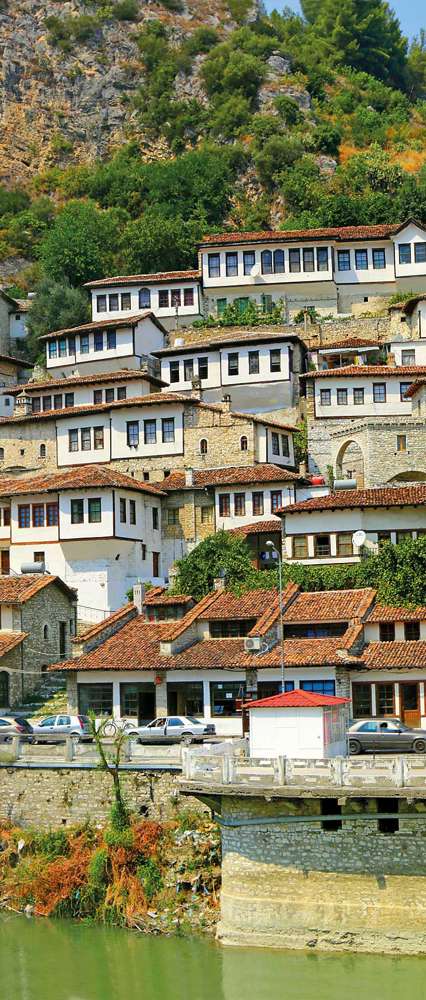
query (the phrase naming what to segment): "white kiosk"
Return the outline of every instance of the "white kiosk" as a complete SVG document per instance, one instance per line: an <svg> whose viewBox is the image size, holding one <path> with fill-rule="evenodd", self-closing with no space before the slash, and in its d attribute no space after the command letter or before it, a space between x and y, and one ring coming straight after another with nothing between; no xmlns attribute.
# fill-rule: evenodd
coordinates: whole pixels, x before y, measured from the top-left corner
<svg viewBox="0 0 426 1000"><path fill-rule="evenodd" d="M348 698L318 694L300 689L284 693L247 703L244 707L249 711L250 723L250 756L254 758L285 756L295 758L325 758L347 755L346 733L348 722Z"/></svg>

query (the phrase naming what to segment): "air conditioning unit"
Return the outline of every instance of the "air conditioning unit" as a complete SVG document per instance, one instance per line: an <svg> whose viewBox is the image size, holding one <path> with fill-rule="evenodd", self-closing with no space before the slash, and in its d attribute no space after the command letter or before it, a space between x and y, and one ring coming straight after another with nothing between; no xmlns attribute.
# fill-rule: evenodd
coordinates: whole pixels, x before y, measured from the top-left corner
<svg viewBox="0 0 426 1000"><path fill-rule="evenodd" d="M259 652L261 648L261 639L260 635L255 637L246 637L244 640L244 648L246 652Z"/></svg>

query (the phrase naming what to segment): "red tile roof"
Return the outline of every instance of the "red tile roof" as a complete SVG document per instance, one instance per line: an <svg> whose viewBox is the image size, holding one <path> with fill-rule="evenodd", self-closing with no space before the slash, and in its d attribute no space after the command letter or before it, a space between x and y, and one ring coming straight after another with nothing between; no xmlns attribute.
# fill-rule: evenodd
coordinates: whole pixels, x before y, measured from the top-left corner
<svg viewBox="0 0 426 1000"><path fill-rule="evenodd" d="M220 486L236 484L252 484L270 482L300 481L300 475L273 464L261 463L253 466L233 466L210 469L193 470L193 486L187 487L185 483L185 471L174 471L160 483L165 491L188 489L203 489L209 486ZM246 415L249 420L251 415Z"/></svg>
<svg viewBox="0 0 426 1000"><path fill-rule="evenodd" d="M20 604L24 603L51 584L55 583L70 595L71 599L75 599L77 593L70 588L57 576L46 574L24 574L17 576L12 576L6 575L0 576L0 603L9 604Z"/></svg>
<svg viewBox="0 0 426 1000"><path fill-rule="evenodd" d="M382 365L348 365L331 369L325 369L310 371L300 375L299 378L303 379L334 378L355 378L359 379L367 377L386 378L398 378L406 376L426 375L426 366L404 365L397 366L384 364Z"/></svg>
<svg viewBox="0 0 426 1000"><path fill-rule="evenodd" d="M273 329L266 330L257 328L255 332L251 332L243 327L236 327L233 335L220 333L216 336L211 335L204 340L199 340L185 343L181 346L167 347L152 352L155 357L163 358L171 355L187 353L198 353L199 350L213 349L218 349L223 345L227 345L231 344L237 346L241 344L273 341L277 340L281 342L300 340L299 336L293 329L286 327L281 330Z"/></svg>
<svg viewBox="0 0 426 1000"><path fill-rule="evenodd" d="M216 601L210 606L206 612L197 617L213 620L217 619L222 620L227 619L231 620L257 618L265 613L277 599L277 593L275 589L270 589L266 590L253 590L239 596L227 591L218 593Z"/></svg>
<svg viewBox="0 0 426 1000"><path fill-rule="evenodd" d="M67 489L102 488L120 488L162 497L165 493L159 486L135 479L110 467L104 467L100 465L78 466L71 470L55 473L38 475L30 478L4 479L0 477L0 496L6 496L50 492L59 492Z"/></svg>
<svg viewBox="0 0 426 1000"><path fill-rule="evenodd" d="M28 360L22 358L18 358L5 354L0 354L0 362L8 362L12 363L20 368L25 369L29 369L34 368L34 364Z"/></svg>
<svg viewBox="0 0 426 1000"><path fill-rule="evenodd" d="M405 607L395 607L378 604L376 604L368 616L367 621L372 622L426 621L426 606L418 606L413 608Z"/></svg>
<svg viewBox="0 0 426 1000"><path fill-rule="evenodd" d="M76 416L84 414L100 413L122 408L130 408L136 406L145 406L180 403L218 411L219 405L200 402L196 397L170 392L157 392L140 396L130 397L124 400L116 400L110 403L92 404L83 404L76 406L59 409L26 414L15 414L9 417L0 417L0 425L5 424L18 423L48 419L58 419L62 417Z"/></svg>
<svg viewBox="0 0 426 1000"><path fill-rule="evenodd" d="M405 393L405 398L410 398L414 397L419 390L426 384L426 378L416 378L414 382L413 382Z"/></svg>
<svg viewBox="0 0 426 1000"><path fill-rule="evenodd" d="M138 616L123 625L122 629L111 636L93 650L73 659L61 662L49 669L74 670L96 670L100 669L131 670L147 670L158 669L160 664L159 644L164 632L168 625L149 622L142 616Z"/></svg>
<svg viewBox="0 0 426 1000"><path fill-rule="evenodd" d="M157 272L149 274L124 275L114 276L85 283L84 287L93 288L99 288L118 284L123 285L145 282L146 283L158 283L176 281L199 280L201 276L200 271L196 270L177 270L179 271Z"/></svg>
<svg viewBox="0 0 426 1000"><path fill-rule="evenodd" d="M426 668L426 641L402 641L400 642L373 642L368 645L362 656L362 665L371 670L382 669L395 669Z"/></svg>
<svg viewBox="0 0 426 1000"><path fill-rule="evenodd" d="M143 600L143 604L147 606L163 606L184 605L192 602L193 598L189 595L170 594L165 587L158 587L154 586L147 591Z"/></svg>
<svg viewBox="0 0 426 1000"><path fill-rule="evenodd" d="M181 635L198 619L208 618L207 611L211 609L214 604L223 593L220 591L215 591L206 595L191 609L180 619L176 621L164 626L164 633L162 637L165 641L172 641Z"/></svg>
<svg viewBox="0 0 426 1000"><path fill-rule="evenodd" d="M415 485L351 490L344 490L321 497L317 497L302 501L283 508L279 512L286 513L287 523L289 517L300 512L320 511L357 508L418 506L426 504L426 484Z"/></svg>
<svg viewBox="0 0 426 1000"><path fill-rule="evenodd" d="M265 635L279 619L280 615L279 593L275 590L275 595L274 599L264 613L259 619L248 634L249 637ZM282 601L283 609L293 601L300 590L299 585L290 581L284 588Z"/></svg>
<svg viewBox="0 0 426 1000"><path fill-rule="evenodd" d="M267 520L255 522L237 527L237 528L228 529L229 533L245 536L246 537L251 535L277 533L277 532L281 533L281 525L280 521L277 517L275 520Z"/></svg>
<svg viewBox="0 0 426 1000"><path fill-rule="evenodd" d="M266 698L247 702L245 706L249 709L254 708L303 708L335 706L346 704L351 700L347 698L320 694L299 689L295 690L283 693Z"/></svg>
<svg viewBox="0 0 426 1000"><path fill-rule="evenodd" d="M381 238L387 238L397 233L402 226L398 224L385 224L383 225L340 227L282 231L230 232L205 235L199 247L215 245L261 242L288 242L306 238L311 240L328 238L340 241Z"/></svg>
<svg viewBox="0 0 426 1000"><path fill-rule="evenodd" d="M371 588L361 588L363 589L308 592L301 592L284 612L283 620L285 624L294 623L332 622L349 621L355 618L363 618L375 599L376 591Z"/></svg>
<svg viewBox="0 0 426 1000"><path fill-rule="evenodd" d="M101 634L105 630L115 623L120 621L130 615L135 616L137 612L133 602L128 603L116 611L109 615L101 621L89 627L85 630L79 633L80 634L71 640L76 644L84 644L91 639Z"/></svg>
<svg viewBox="0 0 426 1000"><path fill-rule="evenodd" d="M4 630L0 632L0 658L22 643L28 636L28 633L24 632L16 632Z"/></svg>
<svg viewBox="0 0 426 1000"><path fill-rule="evenodd" d="M122 382L131 380L136 381L142 380L157 383L163 385L167 385L164 381L149 374L139 369L125 369L111 372L99 373L94 373L90 375L81 375L71 376L67 378L49 379L38 381L34 380L22 384L6 387L1 390L2 394L13 395L18 395L23 392L26 394L31 394L41 390L60 388L71 388L78 385Z"/></svg>
<svg viewBox="0 0 426 1000"><path fill-rule="evenodd" d="M128 327L132 327L145 318L150 318L159 329L166 334L166 330L151 310L145 310L135 314L130 314L128 317L94 321L78 326L60 329L37 338L42 341L55 337L83 332L111 327L117 328ZM64 365L73 363L65 358L63 362Z"/></svg>
<svg viewBox="0 0 426 1000"><path fill-rule="evenodd" d="M378 341L369 340L358 337L347 337L347 338L339 341L328 343L312 349L312 353L326 353L330 350L358 348L379 348L379 344Z"/></svg>

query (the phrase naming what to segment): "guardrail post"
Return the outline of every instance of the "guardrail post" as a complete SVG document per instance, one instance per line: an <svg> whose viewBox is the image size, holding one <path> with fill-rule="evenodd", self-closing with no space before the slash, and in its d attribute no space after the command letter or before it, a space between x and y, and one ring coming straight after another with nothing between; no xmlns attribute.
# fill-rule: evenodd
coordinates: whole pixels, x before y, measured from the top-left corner
<svg viewBox="0 0 426 1000"><path fill-rule="evenodd" d="M228 783L234 783L236 778L236 762L235 757L230 755L228 758Z"/></svg>
<svg viewBox="0 0 426 1000"><path fill-rule="evenodd" d="M67 735L65 739L65 760L68 762L72 762L74 758L74 749L75 751L73 736Z"/></svg>
<svg viewBox="0 0 426 1000"><path fill-rule="evenodd" d="M229 784L229 767L228 769L229 762L229 758L225 754L222 758L222 784Z"/></svg>
<svg viewBox="0 0 426 1000"><path fill-rule="evenodd" d="M403 756L395 757L394 764L393 776L394 784L398 787L404 787L405 783L406 773L406 762Z"/></svg>
<svg viewBox="0 0 426 1000"><path fill-rule="evenodd" d="M333 784L340 786L344 785L343 784L343 757L335 757L331 762L331 776Z"/></svg>
<svg viewBox="0 0 426 1000"><path fill-rule="evenodd" d="M276 759L276 777L278 785L285 785L287 782L287 758L284 756L278 756Z"/></svg>
<svg viewBox="0 0 426 1000"><path fill-rule="evenodd" d="M124 745L124 752L123 757L125 761L130 762L132 758L132 741L128 738L127 738Z"/></svg>
<svg viewBox="0 0 426 1000"><path fill-rule="evenodd" d="M21 754L21 743L19 735L13 735L11 741L11 756L15 759L13 760L18 760Z"/></svg>

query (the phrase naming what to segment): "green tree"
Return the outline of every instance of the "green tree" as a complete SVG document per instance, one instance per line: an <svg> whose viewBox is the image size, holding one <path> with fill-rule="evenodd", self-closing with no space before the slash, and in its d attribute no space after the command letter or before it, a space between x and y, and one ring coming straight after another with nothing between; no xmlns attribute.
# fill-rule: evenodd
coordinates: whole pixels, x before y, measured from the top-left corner
<svg viewBox="0 0 426 1000"><path fill-rule="evenodd" d="M38 338L57 329L62 329L88 322L90 318L89 298L85 291L71 287L68 283L56 282L49 279L43 279L35 288L35 296L31 303L28 313L28 334L27 343L31 356L35 359L40 356L44 364L44 357L43 350Z"/></svg>
<svg viewBox="0 0 426 1000"><path fill-rule="evenodd" d="M41 242L40 255L42 266L46 276L56 281L68 280L71 285L78 285L112 272L115 253L120 234L120 226L118 217L114 212L100 211L93 202L75 200L68 203L58 214L50 230Z"/></svg>
<svg viewBox="0 0 426 1000"><path fill-rule="evenodd" d="M212 590L214 579L224 572L227 589L231 589L237 586L248 585L256 579L257 574L253 569L250 552L246 543L241 537L225 531L220 531L203 540L200 544L185 557L177 562L178 573L175 586L175 592L191 594L197 601Z"/></svg>
<svg viewBox="0 0 426 1000"><path fill-rule="evenodd" d="M141 218L131 222L124 228L122 240L123 248L122 257L126 273L140 273L191 268L195 265L197 243L206 229L206 224L201 220L186 220L177 213L172 219L153 211L147 211Z"/></svg>

